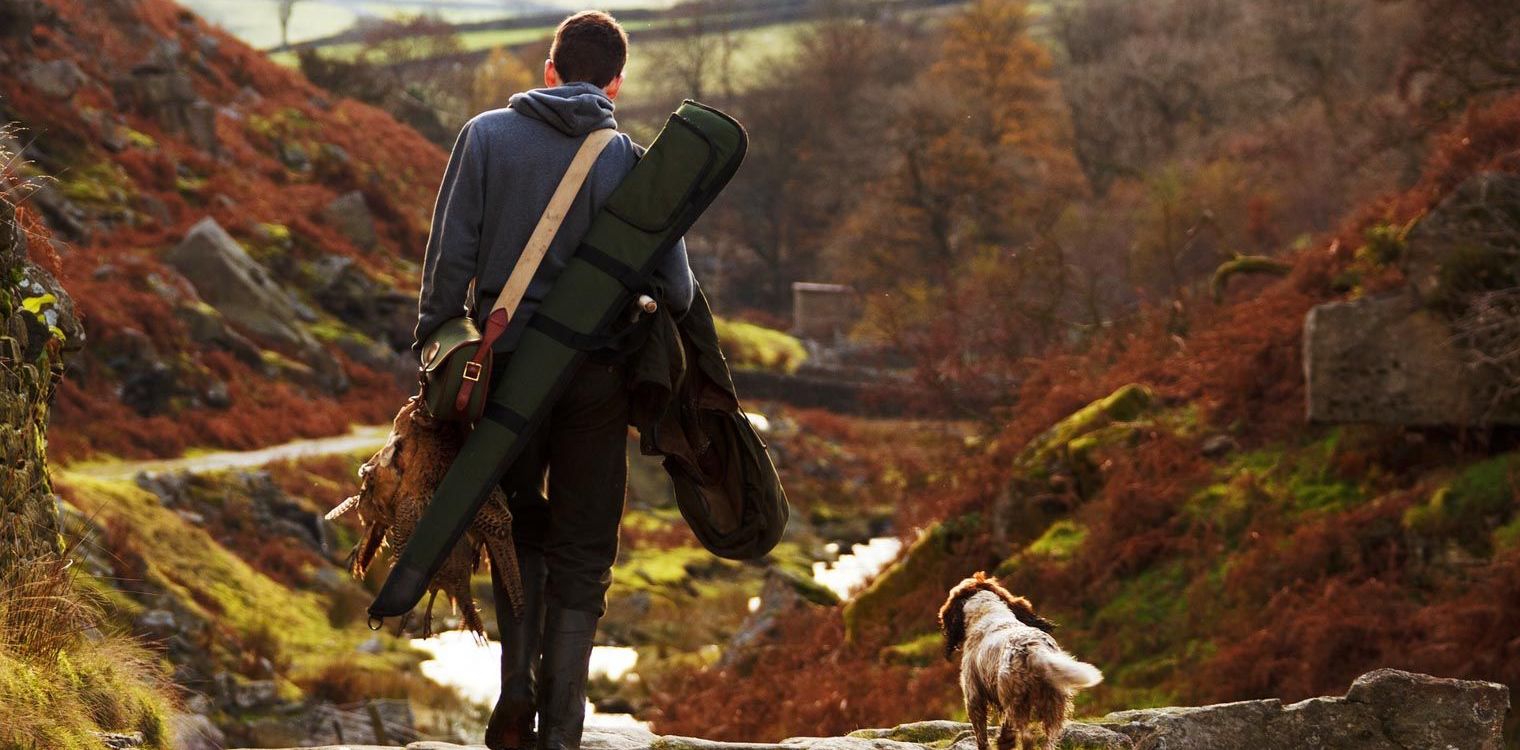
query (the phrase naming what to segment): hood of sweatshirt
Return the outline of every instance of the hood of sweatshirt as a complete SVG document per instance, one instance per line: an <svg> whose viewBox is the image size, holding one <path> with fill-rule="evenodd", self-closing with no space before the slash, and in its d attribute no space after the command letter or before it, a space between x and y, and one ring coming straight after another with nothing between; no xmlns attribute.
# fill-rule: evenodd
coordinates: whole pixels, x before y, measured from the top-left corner
<svg viewBox="0 0 1520 750"><path fill-rule="evenodd" d="M507 107L521 114L546 123L568 136L582 136L596 129L616 127L613 103L601 88L586 82L578 82L557 87L535 89L513 95Z"/></svg>

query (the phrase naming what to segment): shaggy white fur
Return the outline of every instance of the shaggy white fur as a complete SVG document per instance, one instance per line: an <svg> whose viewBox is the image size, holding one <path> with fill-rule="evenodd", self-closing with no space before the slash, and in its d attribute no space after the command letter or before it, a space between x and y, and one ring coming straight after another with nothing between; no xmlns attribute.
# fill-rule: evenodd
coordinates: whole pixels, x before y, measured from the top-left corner
<svg viewBox="0 0 1520 750"><path fill-rule="evenodd" d="M958 649L962 651L960 680L968 714L979 750L988 750L988 716L993 710L1001 714L998 750L1036 749L1036 729L1043 730L1045 750L1056 748L1069 711L1072 693L1099 684L1103 676L1095 666L1079 661L1064 651L1048 632L1055 626L1037 615L1027 600L1012 594L981 572L954 587L940 613L940 623L946 638L947 659Z"/></svg>

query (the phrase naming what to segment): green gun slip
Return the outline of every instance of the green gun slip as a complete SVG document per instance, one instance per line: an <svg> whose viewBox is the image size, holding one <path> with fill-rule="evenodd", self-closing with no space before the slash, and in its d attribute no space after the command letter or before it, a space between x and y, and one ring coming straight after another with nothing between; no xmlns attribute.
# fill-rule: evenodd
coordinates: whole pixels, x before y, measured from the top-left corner
<svg viewBox="0 0 1520 750"><path fill-rule="evenodd" d="M430 581L492 491L522 451L527 439L545 418L585 357L611 340L610 332L638 295L650 289L648 279L659 259L685 234L733 177L745 156L748 138L740 123L716 109L688 100L673 113L653 143L593 220L585 238L531 320L513 356L506 360L504 377L438 488L368 611L373 621L408 614L423 596Z"/></svg>

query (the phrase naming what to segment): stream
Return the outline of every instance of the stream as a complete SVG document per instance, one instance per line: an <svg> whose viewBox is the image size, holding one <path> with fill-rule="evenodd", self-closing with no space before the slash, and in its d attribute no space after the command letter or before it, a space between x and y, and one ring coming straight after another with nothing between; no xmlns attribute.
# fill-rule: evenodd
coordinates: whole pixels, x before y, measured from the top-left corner
<svg viewBox="0 0 1520 750"><path fill-rule="evenodd" d="M487 707L494 705L500 686L500 644L492 640L481 645L471 633L450 630L428 639L412 639L412 645L433 657L421 664L422 674L435 682L456 689L468 700ZM903 545L896 537L878 537L852 547L833 562L817 561L813 565L812 575L815 581L831 589L843 599L848 599L895 558ZM592 677L604 676L615 681L636 675L637 652L630 647L596 646L593 650L589 671ZM592 728L648 727L647 723L626 714L599 713L588 701L586 726ZM750 601L751 612L759 606L757 598ZM839 551L838 545L829 544L830 553Z"/></svg>

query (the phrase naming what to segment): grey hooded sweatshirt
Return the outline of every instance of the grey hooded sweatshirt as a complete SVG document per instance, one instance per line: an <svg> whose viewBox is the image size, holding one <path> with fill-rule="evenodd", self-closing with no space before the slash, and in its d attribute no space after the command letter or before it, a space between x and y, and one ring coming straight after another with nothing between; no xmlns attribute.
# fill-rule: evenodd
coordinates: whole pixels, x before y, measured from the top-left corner
<svg viewBox="0 0 1520 750"><path fill-rule="evenodd" d="M424 261L414 351L447 320L464 314L470 281L478 278L474 317L482 325L501 288L505 285L542 212L585 136L596 128L616 128L613 103L600 88L587 82L514 94L506 108L480 114L464 126L455 145L439 191ZM594 217L643 152L626 134L618 134L600 155L551 245L508 328L494 348L498 352L514 350L530 318L574 252ZM653 280L664 301L675 312L685 311L693 299L694 285L683 240L658 265Z"/></svg>

